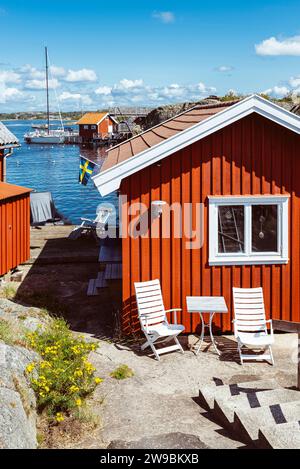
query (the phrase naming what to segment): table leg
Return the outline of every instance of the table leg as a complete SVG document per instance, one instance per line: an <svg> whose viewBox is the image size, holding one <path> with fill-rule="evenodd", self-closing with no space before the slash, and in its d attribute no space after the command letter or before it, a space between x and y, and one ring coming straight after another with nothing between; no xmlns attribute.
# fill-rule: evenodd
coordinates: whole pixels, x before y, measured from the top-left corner
<svg viewBox="0 0 300 469"><path fill-rule="evenodd" d="M218 349L216 345L212 331L212 323L213 317L215 313L211 313L213 314L210 314L209 325L209 330L211 341L215 350L218 355L220 355L220 351Z"/></svg>
<svg viewBox="0 0 300 469"><path fill-rule="evenodd" d="M203 341L204 337L204 333L206 325L205 325L202 313L200 312L199 311L200 320L201 318L201 323L202 327L201 328L201 332L199 340L199 344L195 352L195 355L199 355L198 354L201 348Z"/></svg>
<svg viewBox="0 0 300 469"><path fill-rule="evenodd" d="M203 316L201 312L199 312L200 320L201 318L201 323L202 327L201 332L199 339L199 344L196 349L195 351L195 355L199 355L198 354L200 350L204 339L204 336L205 328L208 328L211 341L212 344L217 354L220 355L220 353L216 345L212 332L212 323L213 317L215 313L210 313L210 315L209 324L205 324L204 321Z"/></svg>

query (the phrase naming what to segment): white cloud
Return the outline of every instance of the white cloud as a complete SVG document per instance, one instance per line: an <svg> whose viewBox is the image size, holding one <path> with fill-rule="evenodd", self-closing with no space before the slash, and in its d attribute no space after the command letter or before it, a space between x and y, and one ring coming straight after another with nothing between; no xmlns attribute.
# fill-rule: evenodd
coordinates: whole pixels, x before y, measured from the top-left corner
<svg viewBox="0 0 300 469"><path fill-rule="evenodd" d="M172 23L175 21L175 15L173 12L169 11L156 11L154 12L153 12L152 16L157 19L163 23L167 24Z"/></svg>
<svg viewBox="0 0 300 469"><path fill-rule="evenodd" d="M111 94L112 90L112 87L106 86L102 86L98 87L95 91L95 93L99 95L103 95L107 96Z"/></svg>
<svg viewBox="0 0 300 469"><path fill-rule="evenodd" d="M196 101L217 91L216 87L208 86L201 82L186 85L184 84L173 83L163 86L152 86L145 84L142 79L130 79L124 78L111 86L103 85L95 90L95 94L99 96L97 103L99 107L103 106L124 105L130 106L132 104L141 103L155 106L162 103L171 103L189 101Z"/></svg>
<svg viewBox="0 0 300 469"><path fill-rule="evenodd" d="M267 56L300 56L300 36L296 36L288 38L281 40L276 39L278 38L272 37L264 40L259 44L255 45L255 50L258 55Z"/></svg>
<svg viewBox="0 0 300 469"><path fill-rule="evenodd" d="M65 77L65 80L69 82L92 82L97 80L97 76L95 71L91 69L82 68L84 69L76 70L68 70L68 71Z"/></svg>
<svg viewBox="0 0 300 469"><path fill-rule="evenodd" d="M20 83L21 79L19 74L13 71L9 70L2 70L4 71L0 71L0 82L11 83L15 83L13 84Z"/></svg>
<svg viewBox="0 0 300 469"><path fill-rule="evenodd" d="M20 73L24 75L27 79L41 79L45 77L45 72L36 68L29 64L24 64L19 70Z"/></svg>
<svg viewBox="0 0 300 469"><path fill-rule="evenodd" d="M59 95L59 100L61 101L65 101L80 102L83 104L89 105L92 104L92 100L91 99L88 95L84 95L79 93L73 93L66 91L65 91Z"/></svg>
<svg viewBox="0 0 300 469"><path fill-rule="evenodd" d="M35 90L42 90L46 89L46 80L44 79L33 79L31 80L27 80L24 85L25 90L26 89ZM60 84L56 78L52 78L54 79L49 79L48 83L49 89L54 89L59 88Z"/></svg>
<svg viewBox="0 0 300 469"><path fill-rule="evenodd" d="M296 77L292 77L289 79L289 83L292 88L295 88L300 86L300 76L294 76Z"/></svg>
<svg viewBox="0 0 300 469"><path fill-rule="evenodd" d="M50 68L50 72L53 77L64 77L66 73L65 69L62 67L57 66L53 65L51 65Z"/></svg>
<svg viewBox="0 0 300 469"><path fill-rule="evenodd" d="M265 94L275 97L281 98L287 95L290 91L290 90L288 87L284 86L275 86L273 87L268 89L262 92Z"/></svg>
<svg viewBox="0 0 300 469"><path fill-rule="evenodd" d="M17 101L23 98L24 97L22 92L16 88L12 87L6 87L4 83L0 83L0 102L1 104L5 104L12 101Z"/></svg>
<svg viewBox="0 0 300 469"><path fill-rule="evenodd" d="M129 89L138 88L143 86L143 81L142 79L130 80L125 78L121 80L120 80L119 84L115 86L121 89Z"/></svg>
<svg viewBox="0 0 300 469"><path fill-rule="evenodd" d="M233 66L223 65L222 65L218 67L217 66L216 70L223 73L232 71L234 68Z"/></svg>

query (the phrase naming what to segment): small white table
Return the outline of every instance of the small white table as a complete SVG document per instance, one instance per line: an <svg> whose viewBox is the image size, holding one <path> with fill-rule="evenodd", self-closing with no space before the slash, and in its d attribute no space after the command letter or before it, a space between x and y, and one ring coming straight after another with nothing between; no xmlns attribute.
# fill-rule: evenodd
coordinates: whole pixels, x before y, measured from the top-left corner
<svg viewBox="0 0 300 469"><path fill-rule="evenodd" d="M216 345L212 332L212 321L215 313L227 313L228 309L224 297L217 297L209 296L211 297L199 296L186 296L187 306L187 311L190 313L199 313L202 325L201 334L199 340L199 344L195 352L196 356L198 354L201 348L203 342L204 336L205 328L208 328L212 344L216 352L220 355L220 353ZM203 313L209 313L209 323L205 324L203 317Z"/></svg>

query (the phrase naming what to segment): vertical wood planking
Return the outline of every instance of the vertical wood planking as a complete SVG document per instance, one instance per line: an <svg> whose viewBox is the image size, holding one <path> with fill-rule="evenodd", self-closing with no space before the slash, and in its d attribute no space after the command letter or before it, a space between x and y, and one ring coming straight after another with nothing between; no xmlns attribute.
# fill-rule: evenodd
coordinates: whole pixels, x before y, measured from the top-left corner
<svg viewBox="0 0 300 469"><path fill-rule="evenodd" d="M140 186L141 200L150 206L151 200L158 199L179 203L200 201L205 204L204 217L204 246L199 250L186 250L184 244L186 239L167 239L153 240L141 239L138 248L139 254L130 254L131 263L138 262L140 280L147 280L151 278L160 278L162 285L166 307L186 307L186 295L224 295L230 310L228 317L224 316L222 325L220 319L216 315L216 324L222 326L222 331L229 330L232 312L231 291L233 286L255 287L262 285L267 313L281 319L300 320L300 291L299 286L300 268L300 196L298 186L300 182L299 137L291 132L258 115L253 114L192 145L163 160L160 166L152 166L142 173ZM292 198L289 202L290 250L290 262L286 265L236 266L209 267L208 262L208 225L208 196L220 194L229 195L269 194L290 193ZM185 311L182 321L186 326L186 332L194 332L199 321L195 314L191 317ZM123 268L123 278L124 298L127 294L125 277L129 278L137 270L129 265ZM126 244L124 240L125 251L122 262L125 262L128 250L136 249L136 240ZM174 234L174 217L172 213L171 234ZM136 185L136 175L130 178Z"/></svg>

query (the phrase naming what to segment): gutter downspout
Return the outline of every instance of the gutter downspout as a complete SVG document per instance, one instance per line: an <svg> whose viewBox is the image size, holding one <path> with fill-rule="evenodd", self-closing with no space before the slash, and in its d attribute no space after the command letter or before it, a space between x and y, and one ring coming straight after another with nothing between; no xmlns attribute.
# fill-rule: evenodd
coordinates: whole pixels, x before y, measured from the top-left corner
<svg viewBox="0 0 300 469"><path fill-rule="evenodd" d="M3 182L6 182L6 158L12 156L13 152L14 149L12 147L7 153L3 153Z"/></svg>

